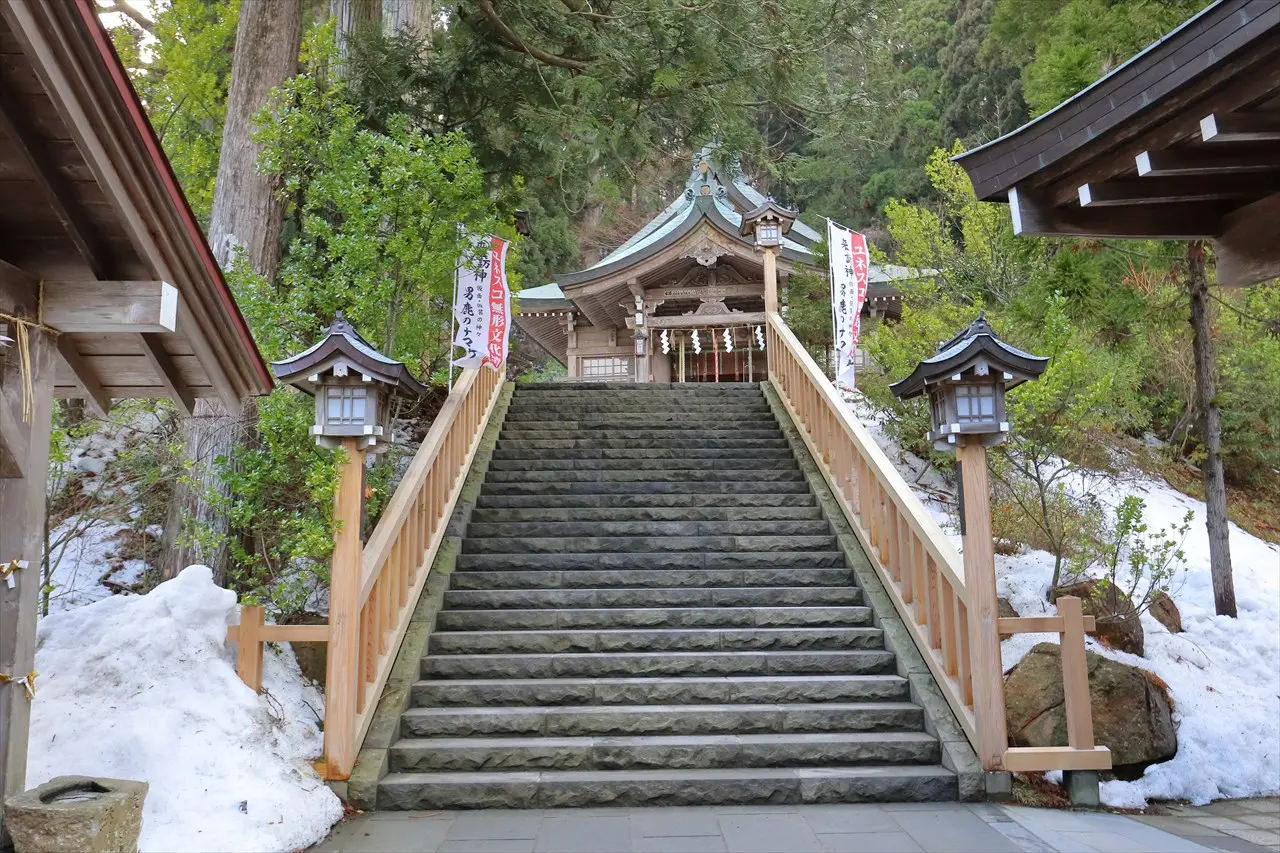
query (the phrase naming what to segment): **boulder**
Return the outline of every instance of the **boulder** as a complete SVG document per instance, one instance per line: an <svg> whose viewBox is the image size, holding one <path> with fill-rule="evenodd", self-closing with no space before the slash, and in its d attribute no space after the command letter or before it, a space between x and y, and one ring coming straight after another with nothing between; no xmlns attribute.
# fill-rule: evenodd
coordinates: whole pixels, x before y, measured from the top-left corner
<svg viewBox="0 0 1280 853"><path fill-rule="evenodd" d="M1180 633L1184 630L1182 625L1180 613L1172 598L1163 592L1158 592L1154 598L1149 608L1149 613L1172 633Z"/></svg>
<svg viewBox="0 0 1280 853"><path fill-rule="evenodd" d="M4 819L18 853L63 853L68 850L85 853L136 853L141 826L144 800L148 790L148 783L117 779L66 776L55 778L40 786L8 799L5 804Z"/></svg>
<svg viewBox="0 0 1280 853"><path fill-rule="evenodd" d="M1082 601L1082 609L1085 615L1092 615L1096 618L1097 629L1093 636L1108 647L1141 656L1145 649L1145 638L1140 619L1130 599L1113 586L1108 589L1106 593L1096 594L1097 580L1090 579L1058 587L1051 591L1051 600L1055 602L1058 596L1078 596Z"/></svg>
<svg viewBox="0 0 1280 853"><path fill-rule="evenodd" d="M1162 683L1145 670L1111 660L1095 653L1086 652L1095 741L1110 748L1117 773L1123 777L1139 772L1147 765L1172 758L1177 750L1176 730L1172 718L1172 703ZM1062 679L1060 648L1054 643L1037 644L1012 670L1005 680L1008 738L1012 746L1067 746L1067 736Z"/></svg>
<svg viewBox="0 0 1280 853"><path fill-rule="evenodd" d="M1004 597L997 597L998 618L1013 618L1019 616L1018 612L1014 609L1008 599Z"/></svg>

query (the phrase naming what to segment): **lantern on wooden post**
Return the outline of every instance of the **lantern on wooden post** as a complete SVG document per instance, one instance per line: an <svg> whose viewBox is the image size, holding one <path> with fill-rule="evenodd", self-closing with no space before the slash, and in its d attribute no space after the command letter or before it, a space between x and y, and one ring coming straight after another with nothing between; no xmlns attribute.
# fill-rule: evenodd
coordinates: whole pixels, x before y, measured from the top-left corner
<svg viewBox="0 0 1280 853"><path fill-rule="evenodd" d="M784 235L788 233L797 216L796 212L780 206L770 197L759 206L743 214L740 229L741 236L754 236L756 247L762 250L764 258L765 312L778 312L776 258Z"/></svg>
<svg viewBox="0 0 1280 853"><path fill-rule="evenodd" d="M931 428L928 436L936 449L956 451L959 471L965 583L970 598L968 606L974 705L977 716L978 756L987 771L1002 771L1007 740L993 552L990 519L987 447L1000 443L1010 431L1005 412L1005 393L1009 388L1042 375L1049 359L1027 353L999 340L981 313L973 324L939 347L935 355L920 363L909 376L889 387L899 399L909 399L928 393L931 406Z"/></svg>
<svg viewBox="0 0 1280 853"><path fill-rule="evenodd" d="M271 365L278 380L315 396L316 421L311 432L323 447L342 447L346 454L335 494L334 519L334 547L331 560L327 672L325 761L342 773L348 773L355 759L345 735L354 729L357 712L357 680L350 675L359 671L361 524L365 499L363 478L366 454L382 452L390 445L392 401L397 397L421 397L428 390L412 376L404 364L382 354L361 337L340 311L322 339L308 350ZM351 687L348 693L337 688L343 685Z"/></svg>

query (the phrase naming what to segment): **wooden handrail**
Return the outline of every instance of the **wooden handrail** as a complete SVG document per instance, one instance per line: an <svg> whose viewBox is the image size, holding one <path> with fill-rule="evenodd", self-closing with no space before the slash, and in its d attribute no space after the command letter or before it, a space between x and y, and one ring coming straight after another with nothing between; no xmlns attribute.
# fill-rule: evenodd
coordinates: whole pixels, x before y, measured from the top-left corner
<svg viewBox="0 0 1280 853"><path fill-rule="evenodd" d="M1111 765L1110 750L1093 742L1083 633L1094 628L1092 617L1083 617L1078 598L1060 598L1058 617L996 618L994 569L988 549L980 560L983 539L966 539L971 563L967 565L862 423L854 418L837 391L777 313L767 317L769 377L809 449L951 709L986 770L1108 769ZM999 650L999 635L1030 631L1060 632L1069 737L1069 746L1008 749L1005 730L1003 684ZM977 473L981 493L987 492L985 454L978 468L965 464L966 479ZM970 537L977 536L974 527L990 528L970 518Z"/></svg>
<svg viewBox="0 0 1280 853"><path fill-rule="evenodd" d="M366 545L350 563L340 565L336 555L331 571L330 625L333 629L326 689L325 772L328 779L348 778L360 747L440 545L488 421L502 389L506 365L496 370L485 368L465 370L436 417ZM345 650L337 649L337 624L351 627ZM340 543L344 532L336 533Z"/></svg>
<svg viewBox="0 0 1280 853"><path fill-rule="evenodd" d="M777 313L767 316L769 377L819 467L968 739L978 751L974 695L974 671L970 659L969 592L965 584L962 558L863 425L853 417L833 386Z"/></svg>

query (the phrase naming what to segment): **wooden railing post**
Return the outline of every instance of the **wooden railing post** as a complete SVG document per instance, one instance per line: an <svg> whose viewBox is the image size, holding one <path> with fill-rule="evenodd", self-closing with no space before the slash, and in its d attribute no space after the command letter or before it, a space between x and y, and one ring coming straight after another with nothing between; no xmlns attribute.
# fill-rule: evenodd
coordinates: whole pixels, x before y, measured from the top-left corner
<svg viewBox="0 0 1280 853"><path fill-rule="evenodd" d="M262 691L264 610L262 606L254 605L242 605L240 613L240 622L237 636L238 646L237 664L238 672L244 682L257 693Z"/></svg>
<svg viewBox="0 0 1280 853"><path fill-rule="evenodd" d="M361 596L361 551L360 528L363 499L363 472L366 452L359 447L359 439L343 439L344 460L335 497L335 540L330 572L329 635L326 682L326 715L324 735L325 761L329 778L346 778L352 769L357 746L354 741L358 695L364 684L359 677Z"/></svg>
<svg viewBox="0 0 1280 853"><path fill-rule="evenodd" d="M986 447L978 441L960 443L956 450L963 486L963 506L965 533L963 537L964 581L969 594L968 609L969 648L978 744L975 749L985 770L995 771L1003 768L1007 738L994 560L990 515L990 492Z"/></svg>

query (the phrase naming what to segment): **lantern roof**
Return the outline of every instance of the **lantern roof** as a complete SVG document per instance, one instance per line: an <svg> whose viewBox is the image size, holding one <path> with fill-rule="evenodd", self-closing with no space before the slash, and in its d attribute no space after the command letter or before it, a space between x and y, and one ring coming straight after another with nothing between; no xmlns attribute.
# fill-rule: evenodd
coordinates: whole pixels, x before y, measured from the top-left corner
<svg viewBox="0 0 1280 853"><path fill-rule="evenodd" d="M949 340L941 343L935 355L919 363L909 376L889 387L899 399L909 399L924 393L930 385L983 365L987 371L999 371L1005 375L1005 389L1042 375L1050 359L1022 351L999 339L987 321L984 313L980 313L977 319L968 327Z"/></svg>
<svg viewBox="0 0 1280 853"><path fill-rule="evenodd" d="M772 197L768 197L754 208L741 214L740 236L751 236L756 222L762 220L776 220L780 224L782 233L787 234L791 229L792 224L797 220L798 212L786 208L778 204Z"/></svg>
<svg viewBox="0 0 1280 853"><path fill-rule="evenodd" d="M314 394L317 375L331 369L340 360L376 382L392 387L395 392L405 396L424 396L428 389L413 376L405 364L380 353L359 334L339 310L324 337L311 347L289 358L270 363L278 380Z"/></svg>

